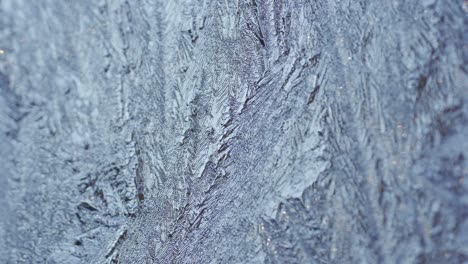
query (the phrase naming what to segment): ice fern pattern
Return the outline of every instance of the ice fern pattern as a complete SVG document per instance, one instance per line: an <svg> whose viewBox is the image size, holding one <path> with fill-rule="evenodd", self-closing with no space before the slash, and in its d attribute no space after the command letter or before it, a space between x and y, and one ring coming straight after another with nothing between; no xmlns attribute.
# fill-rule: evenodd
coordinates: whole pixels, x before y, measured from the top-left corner
<svg viewBox="0 0 468 264"><path fill-rule="evenodd" d="M468 146L467 70L468 2L455 0L374 1L370 0L111 0L57 1L0 0L0 238L0 263L438 263L468 263L468 185L466 162Z"/></svg>

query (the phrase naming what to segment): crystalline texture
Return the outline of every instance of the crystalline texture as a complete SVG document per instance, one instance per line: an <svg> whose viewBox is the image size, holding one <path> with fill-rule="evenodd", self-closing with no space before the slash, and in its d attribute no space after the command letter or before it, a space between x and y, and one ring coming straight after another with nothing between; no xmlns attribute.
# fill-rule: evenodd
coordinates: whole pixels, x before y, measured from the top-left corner
<svg viewBox="0 0 468 264"><path fill-rule="evenodd" d="M468 262L468 187L466 160L468 147L467 110L467 1L275 0L156 0L122 1L101 0L57 1L0 0L0 238L0 263L459 263Z"/></svg>

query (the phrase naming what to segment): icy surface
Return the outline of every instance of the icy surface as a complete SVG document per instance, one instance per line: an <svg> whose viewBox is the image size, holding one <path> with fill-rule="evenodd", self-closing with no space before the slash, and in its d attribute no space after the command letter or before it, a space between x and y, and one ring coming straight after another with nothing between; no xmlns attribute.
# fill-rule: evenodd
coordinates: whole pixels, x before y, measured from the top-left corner
<svg viewBox="0 0 468 264"><path fill-rule="evenodd" d="M468 263L468 184L466 162L468 147L467 67L468 2L460 0L221 0L0 0L0 263L396 263Z"/></svg>

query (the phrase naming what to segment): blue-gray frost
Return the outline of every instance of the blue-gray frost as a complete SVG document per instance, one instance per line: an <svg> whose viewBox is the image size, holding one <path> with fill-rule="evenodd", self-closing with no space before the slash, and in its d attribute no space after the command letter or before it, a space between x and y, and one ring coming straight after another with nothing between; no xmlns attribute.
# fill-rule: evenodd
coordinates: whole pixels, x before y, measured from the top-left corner
<svg viewBox="0 0 468 264"><path fill-rule="evenodd" d="M466 166L468 146L468 1L461 0L73 0L0 0L0 263L388 263L468 263L468 173Z"/></svg>

